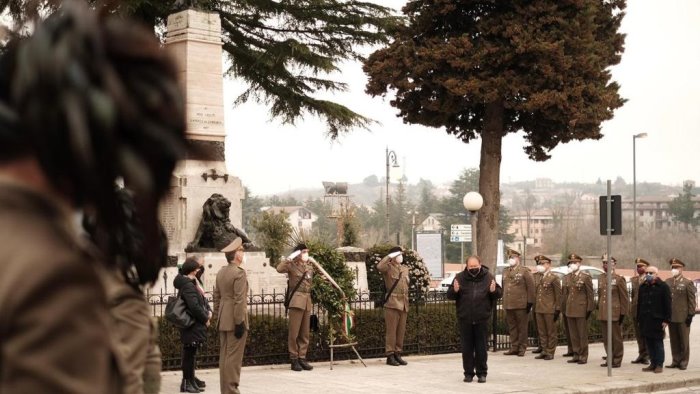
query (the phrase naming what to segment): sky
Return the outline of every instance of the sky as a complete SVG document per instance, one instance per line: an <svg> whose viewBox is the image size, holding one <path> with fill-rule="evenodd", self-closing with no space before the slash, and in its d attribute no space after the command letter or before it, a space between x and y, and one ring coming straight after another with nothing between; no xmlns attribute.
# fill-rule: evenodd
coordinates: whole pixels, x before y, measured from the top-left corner
<svg viewBox="0 0 700 394"><path fill-rule="evenodd" d="M594 182L598 179L614 181L619 175L631 184L633 175L632 135L646 132L649 137L636 140L636 182L659 182L678 186L687 178L700 183L700 42L700 0L643 1L629 0L621 29L627 36L622 61L612 69L613 79L621 85L620 94L629 101L616 111L613 119L603 124L601 140L561 144L550 152L552 158L545 162L532 162L523 151L523 133L511 133L503 140L501 182L511 182L550 178L557 182ZM294 125L284 125L270 117L267 106L251 102L234 107L233 101L246 87L233 79L224 81L227 165L230 173L240 178L254 195L268 195L301 188L320 188L322 181L360 182L369 175L384 176L386 147L395 152L410 184L422 178L437 183L446 183L456 179L464 168L479 167L480 140L465 144L441 130L403 123L387 98L372 98L364 93L366 78L359 63L342 64L342 71L333 77L348 83L350 91L333 95L332 99L378 122L369 130L357 129L333 142L326 135L325 123L310 116ZM382 0L382 4L398 9L406 2L401 0Z"/></svg>

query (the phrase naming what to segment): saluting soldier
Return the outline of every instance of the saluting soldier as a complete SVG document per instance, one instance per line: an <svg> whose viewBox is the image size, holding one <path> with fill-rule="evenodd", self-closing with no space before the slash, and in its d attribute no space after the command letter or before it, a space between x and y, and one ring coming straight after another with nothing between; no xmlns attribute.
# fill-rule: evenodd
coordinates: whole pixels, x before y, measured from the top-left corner
<svg viewBox="0 0 700 394"><path fill-rule="evenodd" d="M683 271L686 265L677 258L673 258L668 262L671 266L672 277L666 280L671 292L671 321L669 325L669 333L672 355L672 364L665 367L670 368L677 368L683 370L687 368L689 357L689 338L690 326L695 315L696 303L696 288L694 283L683 276Z"/></svg>
<svg viewBox="0 0 700 394"><path fill-rule="evenodd" d="M520 264L520 253L514 250L508 249L509 261L509 266L504 271L502 276L503 288L503 306L506 312L506 318L509 329L511 346L509 351L503 353L506 355L513 355L524 356L527 347L528 339L528 315L533 305L535 298L535 286L533 277L529 269Z"/></svg>
<svg viewBox="0 0 700 394"><path fill-rule="evenodd" d="M635 262L637 275L631 278L631 296L630 313L633 319L635 337L638 345L638 357L631 362L634 364L649 364L649 355L647 351L645 340L641 333L637 311L640 285L645 281L646 269L651 264L642 258L636 258Z"/></svg>
<svg viewBox="0 0 700 394"><path fill-rule="evenodd" d="M547 257L543 255L534 257L537 264L537 272L541 277L537 286L535 306L535 314L538 328L539 342L542 349L542 353L534 358L538 359L552 360L556 349L558 337L555 323L558 319L560 314L561 296L561 284L558 276L551 272L551 260Z"/></svg>
<svg viewBox="0 0 700 394"><path fill-rule="evenodd" d="M566 362L571 363L586 364L588 356L588 319L595 307L592 280L589 274L580 271L580 265L582 258L575 254L568 255L568 262L569 270L572 274L568 288L567 302L566 309L568 323L572 341L572 345L574 354L572 359Z"/></svg>
<svg viewBox="0 0 700 394"><path fill-rule="evenodd" d="M291 361L291 370L295 371L310 370L314 368L305 360L309 344L310 326L310 318L312 307L311 289L315 268L311 261L308 248L305 244L299 243L289 256L281 261L276 268L278 273L288 273L288 288L285 300L289 305L288 344L288 349Z"/></svg>
<svg viewBox="0 0 700 394"><path fill-rule="evenodd" d="M220 346L219 366L220 372L220 390L222 394L239 394L240 377L245 346L248 330L248 322L247 301L248 285L246 271L241 266L244 261L244 251L242 239L238 237L235 240L221 250L225 255L228 265L220 269L216 277L216 285L213 296L215 313L217 313L217 328L219 332Z"/></svg>
<svg viewBox="0 0 700 394"><path fill-rule="evenodd" d="M385 334L385 350L387 358L386 364L394 366L407 365L406 361L402 359L401 355L405 333L408 310L409 306L409 284L410 280L408 267L403 264L403 251L400 245L392 248L389 252L377 265L378 271L382 274L387 292L385 296L384 309L386 333Z"/></svg>
<svg viewBox="0 0 700 394"><path fill-rule="evenodd" d="M566 307L568 295L568 289L570 285L572 273L568 272L562 279L561 309L562 320L567 344L567 352L561 356L566 357L573 357L574 354L572 344L571 338L566 311Z"/></svg>
<svg viewBox="0 0 700 394"><path fill-rule="evenodd" d="M607 255L603 255L602 260L605 273L599 276L598 283L598 320L601 321L601 328L604 345L608 340L607 336L608 306L609 301L612 307L612 314L611 318L612 324L612 368L620 368L624 352L622 333L622 325L629 309L629 294L627 289L626 280L621 276L615 273L616 258L612 257L608 260ZM611 275L611 300L607 299L607 275ZM600 367L607 367L607 363L603 362ZM606 355L608 347L605 344ZM608 353L607 357L611 357Z"/></svg>
<svg viewBox="0 0 700 394"><path fill-rule="evenodd" d="M538 355L543 352L543 345L540 341L539 330L538 325L538 321L536 317L537 303L537 294L536 294L535 301L533 307L534 312L532 314L532 320L535 331L538 338L537 348L531 352ZM539 272L539 267L537 267L537 271L532 274L536 293L538 288L539 284L543 277L543 273ZM541 256L536 256L535 260L537 263L537 258Z"/></svg>

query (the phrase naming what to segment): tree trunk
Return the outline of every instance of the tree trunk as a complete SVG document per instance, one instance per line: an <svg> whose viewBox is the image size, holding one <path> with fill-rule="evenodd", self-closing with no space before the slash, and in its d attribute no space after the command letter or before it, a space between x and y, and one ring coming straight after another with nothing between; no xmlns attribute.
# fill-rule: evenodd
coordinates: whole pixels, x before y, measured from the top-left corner
<svg viewBox="0 0 700 394"><path fill-rule="evenodd" d="M497 248L500 200L500 173L502 140L504 133L503 117L504 109L501 101L497 101L487 104L484 119L484 128L481 134L482 143L481 147L479 191L483 198L484 204L478 214L477 233L477 246L483 264L489 268L494 273L497 256Z"/></svg>

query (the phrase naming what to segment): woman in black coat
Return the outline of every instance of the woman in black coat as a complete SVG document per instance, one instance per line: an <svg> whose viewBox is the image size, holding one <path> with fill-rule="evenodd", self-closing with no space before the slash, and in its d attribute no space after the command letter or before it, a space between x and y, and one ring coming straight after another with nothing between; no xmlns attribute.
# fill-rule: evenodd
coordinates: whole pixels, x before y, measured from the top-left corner
<svg viewBox="0 0 700 394"><path fill-rule="evenodd" d="M665 334L664 330L671 319L671 297L670 290L667 284L658 277L658 269L652 266L646 267L646 274L642 283L639 288L637 313L641 334L644 337L650 358L650 365L642 370L645 371L659 373L663 372L663 364L665 356L663 342Z"/></svg>
<svg viewBox="0 0 700 394"><path fill-rule="evenodd" d="M200 388L194 375L195 365L195 358L197 349L206 339L207 328L210 323L211 313L208 307L204 292L196 284L196 275L201 268L198 262L193 258L188 258L183 265L178 276L174 280L173 285L179 291L178 296L184 300L187 306L188 311L194 320L194 324L189 327L181 329L181 341L183 345L182 360L182 367L183 377L180 390L181 392L198 393L205 390Z"/></svg>

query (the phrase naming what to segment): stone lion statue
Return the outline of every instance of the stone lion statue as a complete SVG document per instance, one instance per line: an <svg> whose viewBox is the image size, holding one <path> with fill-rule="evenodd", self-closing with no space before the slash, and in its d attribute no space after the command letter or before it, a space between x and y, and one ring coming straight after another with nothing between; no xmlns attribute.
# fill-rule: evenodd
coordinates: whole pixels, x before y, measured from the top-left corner
<svg viewBox="0 0 700 394"><path fill-rule="evenodd" d="M215 193L210 196L203 205L202 217L193 241L189 243L185 251L192 252L206 250L220 250L231 242L237 237L241 238L246 248L252 247L253 244L244 231L233 226L229 217L229 213L231 202L221 194Z"/></svg>

